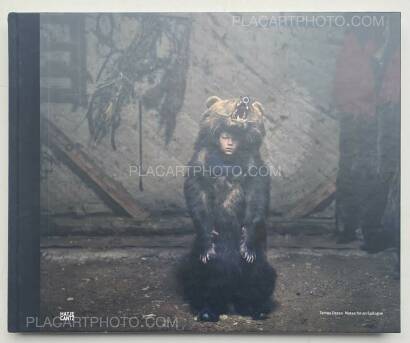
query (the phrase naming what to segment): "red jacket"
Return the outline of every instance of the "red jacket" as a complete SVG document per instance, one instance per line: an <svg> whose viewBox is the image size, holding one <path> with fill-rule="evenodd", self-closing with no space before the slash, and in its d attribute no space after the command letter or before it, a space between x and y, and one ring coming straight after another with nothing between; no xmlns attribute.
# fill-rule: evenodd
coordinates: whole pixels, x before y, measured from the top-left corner
<svg viewBox="0 0 410 343"><path fill-rule="evenodd" d="M352 32L348 32L345 37L342 48L337 60L334 83L334 102L338 111L352 113L370 118L376 113L376 105L389 102L398 103L400 99L400 49L396 48L390 59L386 61L387 65L382 74L379 94L376 93L375 80L375 74L372 65L372 56L377 49L379 44L374 37L369 37L367 41L361 44L356 35Z"/></svg>

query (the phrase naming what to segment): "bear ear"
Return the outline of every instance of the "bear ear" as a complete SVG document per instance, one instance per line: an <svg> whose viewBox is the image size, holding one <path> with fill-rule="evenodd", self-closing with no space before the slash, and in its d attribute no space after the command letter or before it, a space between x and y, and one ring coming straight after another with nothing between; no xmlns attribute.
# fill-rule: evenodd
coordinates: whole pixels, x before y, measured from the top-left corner
<svg viewBox="0 0 410 343"><path fill-rule="evenodd" d="M218 97L216 96L213 96L209 97L206 101L206 107L209 108L214 104L219 101L220 101L222 100Z"/></svg>
<svg viewBox="0 0 410 343"><path fill-rule="evenodd" d="M256 100L253 104L253 106L259 110L261 113L263 117L264 114L264 109L261 103L257 101Z"/></svg>

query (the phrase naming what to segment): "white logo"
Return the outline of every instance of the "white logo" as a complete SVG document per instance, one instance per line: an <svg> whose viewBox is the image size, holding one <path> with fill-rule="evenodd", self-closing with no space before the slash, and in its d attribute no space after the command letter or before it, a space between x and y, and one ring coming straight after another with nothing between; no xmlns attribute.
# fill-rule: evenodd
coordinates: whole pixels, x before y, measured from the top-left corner
<svg viewBox="0 0 410 343"><path fill-rule="evenodd" d="M60 316L59 317L61 321L73 321L74 319L74 312L60 312Z"/></svg>

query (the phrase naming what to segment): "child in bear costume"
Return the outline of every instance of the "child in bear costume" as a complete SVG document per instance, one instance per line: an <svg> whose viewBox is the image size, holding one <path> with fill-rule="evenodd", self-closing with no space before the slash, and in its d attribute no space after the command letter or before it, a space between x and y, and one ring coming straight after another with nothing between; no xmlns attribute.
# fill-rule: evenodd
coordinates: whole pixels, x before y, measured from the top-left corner
<svg viewBox="0 0 410 343"><path fill-rule="evenodd" d="M263 109L260 103L247 98L223 100L214 96L208 99L206 104L207 108L203 115L198 136L186 175L184 186L184 193L188 210L196 230L196 235L191 251L184 259L179 268L178 275L184 297L189 303L193 312L197 314L200 321L218 321L220 314L229 312L232 306L237 313L257 319L264 319L272 309L272 295L275 285L276 273L266 260L266 216L269 208L270 188L269 171L260 156L260 148L265 132L263 122Z"/></svg>

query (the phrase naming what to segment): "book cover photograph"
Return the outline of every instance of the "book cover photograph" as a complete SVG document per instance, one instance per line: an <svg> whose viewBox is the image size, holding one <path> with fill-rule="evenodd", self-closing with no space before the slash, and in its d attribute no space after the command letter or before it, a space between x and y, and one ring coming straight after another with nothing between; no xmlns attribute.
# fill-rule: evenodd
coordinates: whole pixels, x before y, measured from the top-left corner
<svg viewBox="0 0 410 343"><path fill-rule="evenodd" d="M401 35L400 12L198 12L102 13L9 13L9 142L9 270L8 329L13 332L263 333L400 333L400 163Z"/></svg>

